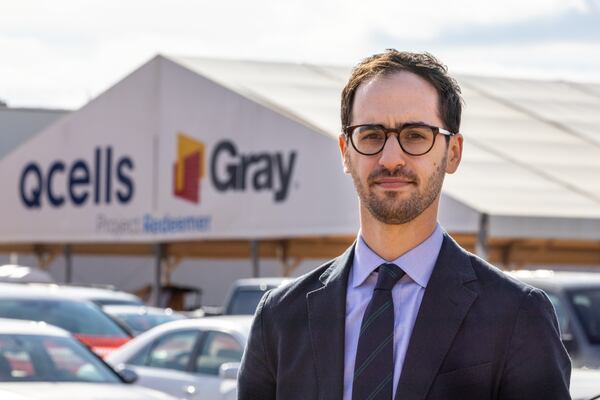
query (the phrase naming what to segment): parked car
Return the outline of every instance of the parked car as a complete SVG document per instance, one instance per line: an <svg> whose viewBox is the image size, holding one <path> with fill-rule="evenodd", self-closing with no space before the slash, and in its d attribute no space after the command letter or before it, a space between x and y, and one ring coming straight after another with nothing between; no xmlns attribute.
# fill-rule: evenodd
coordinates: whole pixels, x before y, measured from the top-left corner
<svg viewBox="0 0 600 400"><path fill-rule="evenodd" d="M124 366L133 370L139 377L138 384L163 391L177 397L182 397L189 400L235 400L237 386L236 379L240 361L248 338L252 317L248 316L223 316L221 317L181 320L160 325L140 335L110 355L106 361L119 369Z"/></svg>
<svg viewBox="0 0 600 400"><path fill-rule="evenodd" d="M72 285L58 285L58 289L67 295L81 299L91 301L99 306L116 305L122 305L143 306L144 302L136 295L115 289L111 286L94 286Z"/></svg>
<svg viewBox="0 0 600 400"><path fill-rule="evenodd" d="M144 306L120 305L110 305L102 307L102 310L122 325L134 336L136 336L154 327L164 323L187 318L183 314L176 312L169 308L163 308Z"/></svg>
<svg viewBox="0 0 600 400"><path fill-rule="evenodd" d="M543 270L535 271L514 271L509 274L528 284L543 290L548 296L555 308L564 344L571 357L574 367L600 368L600 274L585 272L563 272Z"/></svg>
<svg viewBox="0 0 600 400"><path fill-rule="evenodd" d="M272 278L252 278L236 280L231 287L227 295L223 308L223 315L254 315L257 306L265 292L271 289L276 288L291 281L289 278L280 278L274 277Z"/></svg>
<svg viewBox="0 0 600 400"><path fill-rule="evenodd" d="M171 396L145 388L128 384L135 380L135 374L131 371L123 371L123 376L117 373L64 330L44 323L5 319L0 319L0 397L4 400L98 400L176 400Z"/></svg>
<svg viewBox="0 0 600 400"><path fill-rule="evenodd" d="M0 282L29 283L52 283L55 281L48 272L38 268L12 264L8 264L0 266Z"/></svg>
<svg viewBox="0 0 600 400"><path fill-rule="evenodd" d="M570 393L573 400L583 400L600 399L600 370L575 368L572 372L571 377Z"/></svg>
<svg viewBox="0 0 600 400"><path fill-rule="evenodd" d="M0 282L0 318L8 318L41 321L58 326L70 332L83 343L90 347L93 351L102 356L106 356L109 352L117 348L131 339L131 335L105 314L92 302L80 300L77 295L70 294L53 285L6 284Z"/></svg>

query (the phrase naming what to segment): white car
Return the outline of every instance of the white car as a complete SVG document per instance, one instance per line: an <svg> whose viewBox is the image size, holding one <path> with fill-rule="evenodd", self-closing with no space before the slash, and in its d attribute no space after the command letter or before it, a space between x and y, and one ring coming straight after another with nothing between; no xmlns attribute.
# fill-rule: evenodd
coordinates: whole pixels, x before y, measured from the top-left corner
<svg viewBox="0 0 600 400"><path fill-rule="evenodd" d="M575 368L572 372L571 377L570 393L573 400L581 400L600 399L600 370Z"/></svg>
<svg viewBox="0 0 600 400"><path fill-rule="evenodd" d="M125 371L120 375L99 359L65 330L41 322L4 319L0 319L0 398L20 400L176 400L166 394L126 383L135 381L136 377L132 371Z"/></svg>
<svg viewBox="0 0 600 400"><path fill-rule="evenodd" d="M160 325L138 336L114 352L107 358L107 362L119 369L125 367L134 371L139 377L138 384L168 393L176 397L191 400L234 400L237 395L237 372L247 340L252 320L252 316L223 316L216 317L175 321Z"/></svg>
<svg viewBox="0 0 600 400"><path fill-rule="evenodd" d="M76 298L93 302L99 306L116 305L124 305L143 306L144 304L142 300L137 296L133 294L115 289L109 286L104 287L90 286L66 285L55 285L57 291L64 295Z"/></svg>

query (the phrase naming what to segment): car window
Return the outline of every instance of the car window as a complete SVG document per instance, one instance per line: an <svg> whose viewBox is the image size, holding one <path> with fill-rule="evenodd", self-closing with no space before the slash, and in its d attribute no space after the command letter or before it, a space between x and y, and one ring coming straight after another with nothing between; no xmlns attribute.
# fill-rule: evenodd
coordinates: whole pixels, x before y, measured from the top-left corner
<svg viewBox="0 0 600 400"><path fill-rule="evenodd" d="M118 338L127 338L128 334L92 303L75 301L47 299L19 299L2 298L0 302L0 317L7 318L41 321L58 326L72 333L79 334L111 337Z"/></svg>
<svg viewBox="0 0 600 400"><path fill-rule="evenodd" d="M0 339L0 382L38 381L49 382L97 382L121 383L116 374L94 356L76 340L70 338L32 335L1 334Z"/></svg>
<svg viewBox="0 0 600 400"><path fill-rule="evenodd" d="M163 368L183 371L187 370L188 365L199 335L199 332L195 330L187 330L167 334L155 341L153 346L146 358L144 365L152 367Z"/></svg>
<svg viewBox="0 0 600 400"><path fill-rule="evenodd" d="M184 316L177 314L141 314L131 313L127 314L123 313L113 313L112 316L118 320L134 333L137 335L146 331L154 327L164 323L185 318Z"/></svg>
<svg viewBox="0 0 600 400"><path fill-rule="evenodd" d="M240 290L236 291L233 295L226 314L235 315L253 315L263 295L265 294L266 290L255 289L253 290Z"/></svg>
<svg viewBox="0 0 600 400"><path fill-rule="evenodd" d="M243 348L235 338L227 333L216 331L207 331L203 344L195 363L195 372L205 374L214 375L218 375L221 364L229 362L240 362L243 354Z"/></svg>
<svg viewBox="0 0 600 400"><path fill-rule="evenodd" d="M590 343L595 344L600 344L600 289L586 289L584 290L574 290L569 292L569 298L576 312L576 315L584 329Z"/></svg>
<svg viewBox="0 0 600 400"><path fill-rule="evenodd" d="M559 325L560 332L564 334L569 334L570 332L568 317L563 304L561 300L555 294L547 292L546 293L551 302L554 307Z"/></svg>

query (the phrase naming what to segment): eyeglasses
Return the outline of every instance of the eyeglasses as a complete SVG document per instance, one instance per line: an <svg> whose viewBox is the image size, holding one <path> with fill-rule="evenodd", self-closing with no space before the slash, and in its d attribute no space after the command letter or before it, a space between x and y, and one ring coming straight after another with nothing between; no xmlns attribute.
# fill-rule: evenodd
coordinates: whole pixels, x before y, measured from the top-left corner
<svg viewBox="0 0 600 400"><path fill-rule="evenodd" d="M419 156L427 153L434 147L436 137L439 133L450 137L456 134L444 129L426 124L410 123L397 128L387 128L381 125L375 124L369 124L349 126L344 129L344 134L349 138L352 145L357 152L364 155L374 155L382 151L386 143L390 133L394 133L402 150L409 155Z"/></svg>

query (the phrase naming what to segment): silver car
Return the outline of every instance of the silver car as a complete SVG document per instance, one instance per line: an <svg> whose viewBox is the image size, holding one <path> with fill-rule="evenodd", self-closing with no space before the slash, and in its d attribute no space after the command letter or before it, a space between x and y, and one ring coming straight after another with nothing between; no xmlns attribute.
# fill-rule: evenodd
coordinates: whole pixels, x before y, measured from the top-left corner
<svg viewBox="0 0 600 400"><path fill-rule="evenodd" d="M124 371L122 376L117 373L64 330L42 322L0 319L0 398L5 399L42 400L176 400L166 394L125 383L134 381L136 377L132 371Z"/></svg>
<svg viewBox="0 0 600 400"><path fill-rule="evenodd" d="M107 362L118 368L126 367L134 371L139 377L138 384L166 392L176 397L191 400L232 400L236 398L237 385L236 380L239 365L247 340L252 320L252 316L224 316L216 317L175 321L160 325L138 336L107 357Z"/></svg>
<svg viewBox="0 0 600 400"><path fill-rule="evenodd" d="M512 272L509 274L530 285L543 290L548 296L555 308L562 335L563 342L571 358L574 367L600 368L600 273L568 272L541 270L529 271L525 270Z"/></svg>

